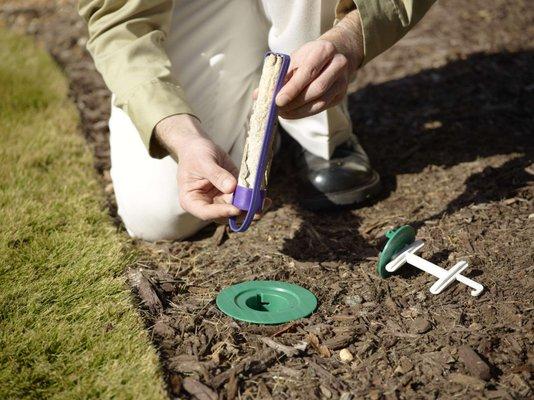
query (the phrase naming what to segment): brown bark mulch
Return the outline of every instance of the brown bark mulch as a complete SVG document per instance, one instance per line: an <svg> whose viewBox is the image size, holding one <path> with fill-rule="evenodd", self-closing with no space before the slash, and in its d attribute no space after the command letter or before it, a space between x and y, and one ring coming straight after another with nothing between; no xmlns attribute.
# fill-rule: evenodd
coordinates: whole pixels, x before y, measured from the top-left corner
<svg viewBox="0 0 534 400"><path fill-rule="evenodd" d="M380 200L360 208L318 214L304 211L296 205L289 154L282 155L273 168L271 191L274 207L245 234L231 234L224 228L208 228L188 242L141 245L145 257L127 272L160 355L171 396L203 399L268 398L336 399L365 398L494 398L515 399L532 397L534 265L533 239L534 113L534 11L526 1L475 1L443 0L435 6L424 21L394 48L370 64L361 73L349 106L356 130L386 185ZM86 38L85 27L76 14L73 0L56 2L12 1L0 5L0 19L8 26L36 36L64 68L71 81L71 95L81 111L83 133L95 149L96 165L112 202L106 122L109 115L109 94L84 48ZM309 318L280 326L256 326L236 322L218 312L213 300L220 289L248 279L275 279L297 283L313 291L319 298L319 310ZM433 278L406 267L397 275L385 280L378 277L374 268L386 229L410 223L426 243L423 256L448 268L461 258L470 262L467 274L487 286L481 298L472 298L464 285L455 284L436 297L427 292Z"/></svg>

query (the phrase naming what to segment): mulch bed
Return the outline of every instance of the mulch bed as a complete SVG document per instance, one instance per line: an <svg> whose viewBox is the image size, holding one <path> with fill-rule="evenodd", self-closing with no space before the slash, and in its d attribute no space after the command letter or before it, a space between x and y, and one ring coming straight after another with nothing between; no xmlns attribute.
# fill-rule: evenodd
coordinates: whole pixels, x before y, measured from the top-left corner
<svg viewBox="0 0 534 400"><path fill-rule="evenodd" d="M413 32L395 47L363 70L349 105L357 132L385 183L385 192L377 202L357 209L317 214L305 211L297 206L289 154L282 155L273 168L271 191L273 208L245 234L230 234L225 227L208 228L188 242L152 244L140 243L144 257L127 272L160 355L171 396L205 399L264 398L450 398L530 398L533 394L533 314L534 154L534 51L532 46L534 10L524 1L476 1L442 0ZM96 169L102 176L113 209L106 122L109 115L109 94L83 47L86 40L85 27L77 17L73 1L49 2L10 2L0 7L0 17L10 26L37 36L49 49L71 79L71 94L80 110L83 131L96 152ZM214 304L215 295L227 285L251 279L276 279L300 284L319 296L319 310L309 318L280 326L255 326L236 322L223 315ZM390 279L379 279L374 267L388 228L409 223L418 229L418 238L426 240L423 256L448 268L461 258L469 261L468 275L487 286L481 298L472 298L464 285L455 284L436 297L427 292L434 278L406 267Z"/></svg>

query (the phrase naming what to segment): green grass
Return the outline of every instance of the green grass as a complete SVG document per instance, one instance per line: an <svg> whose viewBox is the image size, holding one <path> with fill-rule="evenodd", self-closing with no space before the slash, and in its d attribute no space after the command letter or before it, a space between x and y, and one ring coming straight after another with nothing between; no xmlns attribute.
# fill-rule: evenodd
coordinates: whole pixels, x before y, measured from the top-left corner
<svg viewBox="0 0 534 400"><path fill-rule="evenodd" d="M68 87L64 77L46 53L36 48L31 40L0 30L0 399L86 399L90 398L139 399L161 399L166 397L156 355L132 302L123 272L136 255L125 237L117 233L106 212L103 193L93 168L91 153L78 132L78 116L74 107L67 97Z"/></svg>

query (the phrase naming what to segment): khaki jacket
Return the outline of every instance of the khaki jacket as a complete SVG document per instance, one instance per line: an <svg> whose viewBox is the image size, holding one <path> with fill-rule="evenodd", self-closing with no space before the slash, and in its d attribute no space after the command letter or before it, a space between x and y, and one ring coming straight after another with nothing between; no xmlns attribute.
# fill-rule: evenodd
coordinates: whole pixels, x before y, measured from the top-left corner
<svg viewBox="0 0 534 400"><path fill-rule="evenodd" d="M172 0L79 0L79 13L88 24L89 38L87 46L94 59L96 67L115 96L115 104L128 114L139 131L143 141L152 156L158 158L166 155L164 151L151 140L155 125L167 116L185 113L194 115L193 111L187 103L182 88L170 75L170 61L164 49L164 43L170 24ZM336 21L340 20L345 14L357 8L362 20L364 43L364 64L390 47L406 34L423 16L436 0L339 0L336 7Z"/></svg>

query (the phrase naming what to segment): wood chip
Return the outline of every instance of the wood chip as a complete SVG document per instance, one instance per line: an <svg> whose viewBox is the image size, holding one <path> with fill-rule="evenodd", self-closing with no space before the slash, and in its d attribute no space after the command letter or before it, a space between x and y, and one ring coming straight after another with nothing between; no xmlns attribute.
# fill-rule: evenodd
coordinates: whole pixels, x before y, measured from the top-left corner
<svg viewBox="0 0 534 400"><path fill-rule="evenodd" d="M358 335L361 331L360 327L355 327L340 333L331 338L324 341L324 345L331 350L338 350L346 347L353 343L356 339Z"/></svg>
<svg viewBox="0 0 534 400"><path fill-rule="evenodd" d="M169 366L171 370L185 374L194 374L201 377L207 381L209 377L208 370L205 363L199 361L196 356L191 355L183 354L178 356L172 357L169 361Z"/></svg>
<svg viewBox="0 0 534 400"><path fill-rule="evenodd" d="M301 325L301 323L299 322L292 322L284 325L274 333L270 336L275 337L281 334L292 330Z"/></svg>
<svg viewBox="0 0 534 400"><path fill-rule="evenodd" d="M199 400L218 400L218 395L212 389L200 382L190 377L186 377L183 381L183 389L193 396L194 396Z"/></svg>
<svg viewBox="0 0 534 400"><path fill-rule="evenodd" d="M163 310L163 305L161 301L149 280L144 276L141 269L130 269L128 272L128 278L130 283L137 291L138 295L143 303L148 309L150 313L155 315L160 314Z"/></svg>
<svg viewBox="0 0 534 400"><path fill-rule="evenodd" d="M325 379L327 381L331 381L336 380L335 376L318 364L310 360L308 360L308 364L316 374L319 378Z"/></svg>
<svg viewBox="0 0 534 400"><path fill-rule="evenodd" d="M341 391L346 390L346 386L343 382L330 372L320 365L308 359L308 364L310 368L314 371L317 377L327 382L337 390Z"/></svg>
<svg viewBox="0 0 534 400"><path fill-rule="evenodd" d="M477 390L483 390L485 386L485 382L477 378L462 374L458 373L451 373L449 376L449 381L460 384L464 386L468 386L472 387Z"/></svg>
<svg viewBox="0 0 534 400"><path fill-rule="evenodd" d="M237 379L235 374L232 374L229 379L228 383L226 385L226 390L227 394L226 399L228 400L232 400L236 398L238 393L238 379Z"/></svg>
<svg viewBox="0 0 534 400"><path fill-rule="evenodd" d="M262 337L260 340L269 347L277 351L284 353L287 357L291 357L296 356L299 352L296 348L284 345L277 342L267 337Z"/></svg>
<svg viewBox="0 0 534 400"><path fill-rule="evenodd" d="M400 375L404 375L413 369L413 364L411 360L407 357L402 355L399 359L398 364L394 371L394 373Z"/></svg>
<svg viewBox="0 0 534 400"><path fill-rule="evenodd" d="M299 379L302 375L302 371L300 370L298 370L282 365L279 368L280 372L283 374L295 379Z"/></svg>
<svg viewBox="0 0 534 400"><path fill-rule="evenodd" d="M422 334L426 333L432 329L432 327L431 323L427 319L420 317L414 320L411 327L413 332L420 334Z"/></svg>
<svg viewBox="0 0 534 400"><path fill-rule="evenodd" d="M410 157L416 153L421 149L421 146L418 144L414 144L416 145L412 146L405 151L399 155L398 154L398 159L400 160L404 160Z"/></svg>
<svg viewBox="0 0 534 400"><path fill-rule="evenodd" d="M368 394L369 398L369 399L374 400L379 400L383 398L383 395L380 390L374 389L372 390L370 390Z"/></svg>
<svg viewBox="0 0 534 400"><path fill-rule="evenodd" d="M219 246L224 242L227 237L227 226L225 225L218 225L212 237L213 243L215 246Z"/></svg>
<svg viewBox="0 0 534 400"><path fill-rule="evenodd" d="M277 352L271 349L258 353L253 356L245 358L235 366L228 370L222 372L214 377L211 382L213 387L217 388L221 386L229 380L232 374L238 375L240 374L249 375L254 375L262 372L274 364L278 357Z"/></svg>
<svg viewBox="0 0 534 400"><path fill-rule="evenodd" d="M162 338L170 338L174 337L175 334L173 328L163 321L162 320L158 320L153 327L152 331L154 335L158 336Z"/></svg>
<svg viewBox="0 0 534 400"><path fill-rule="evenodd" d="M327 346L323 345L325 344L320 344L320 342L317 336L313 333L309 333L307 336L307 340L310 345L317 353L323 357L327 358L331 357L331 353Z"/></svg>
<svg viewBox="0 0 534 400"><path fill-rule="evenodd" d="M171 391L173 395L178 396L181 390L182 386L182 379L180 375L176 374L172 374L170 377L169 382Z"/></svg>
<svg viewBox="0 0 534 400"><path fill-rule="evenodd" d="M474 376L482 380L488 381L491 377L491 371L490 367L471 347L467 345L462 345L458 350L458 355L460 359L464 364L469 373Z"/></svg>

